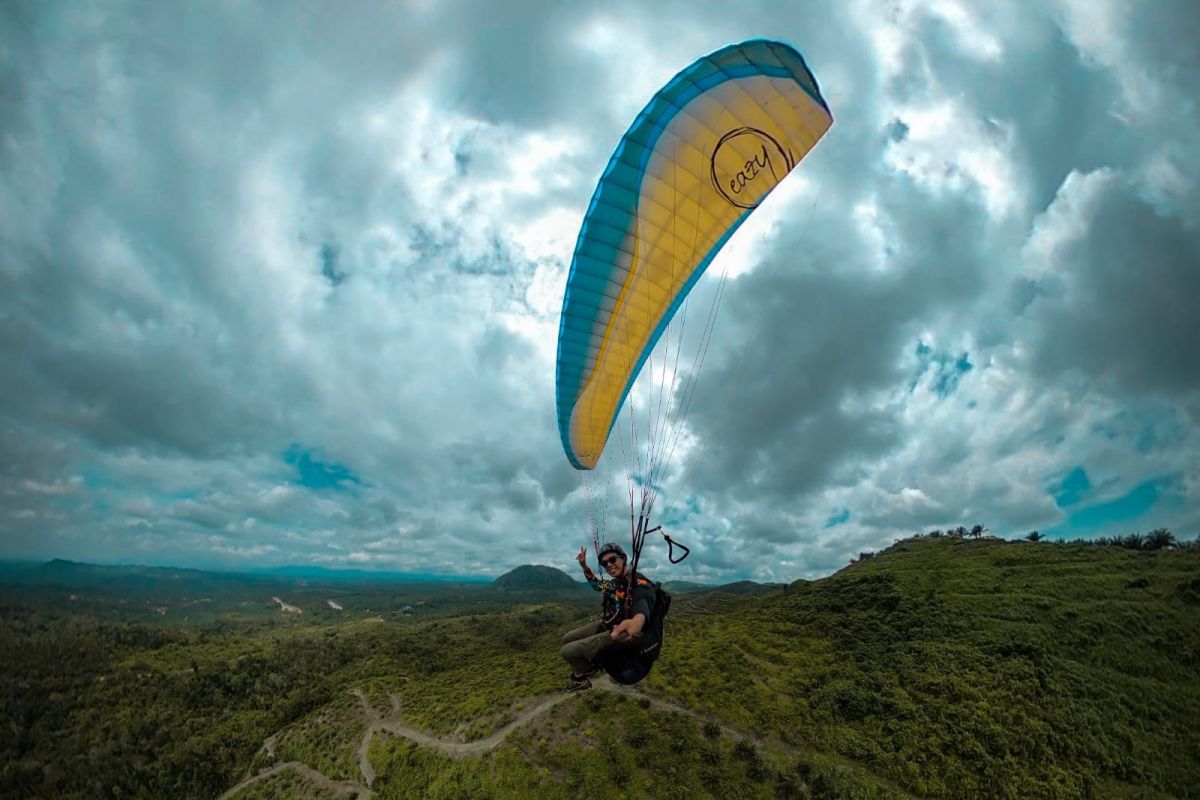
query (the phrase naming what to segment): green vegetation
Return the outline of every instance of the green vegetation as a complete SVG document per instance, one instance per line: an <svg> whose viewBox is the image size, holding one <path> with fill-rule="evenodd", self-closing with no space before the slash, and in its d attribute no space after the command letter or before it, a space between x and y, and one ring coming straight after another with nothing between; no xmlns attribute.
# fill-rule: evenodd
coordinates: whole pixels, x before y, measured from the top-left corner
<svg viewBox="0 0 1200 800"><path fill-rule="evenodd" d="M708 625L675 630L652 684L657 691L764 736L774 736L797 747L856 763L913 795L937 797L1079 797L1188 796L1200 783L1196 720L1200 718L1200 608L1194 596L1200 581L1200 552L1168 550L1149 552L1107 547L936 537L905 541L826 580L793 585L786 594L743 607Z"/></svg>
<svg viewBox="0 0 1200 800"><path fill-rule="evenodd" d="M85 602L67 582L39 592L27 581L0 587L0 645L7 667L0 682L0 798L215 798L251 775L233 797L334 797L369 784L374 797L876 798L1194 798L1200 783L1200 550L1066 544L951 535L908 539L833 576L756 596L708 591L677 598L669 617L667 649L638 696L597 689L578 697L556 694L566 673L557 656L559 636L591 613L595 593L491 589L386 583L342 585L343 612L324 602L337 587L303 582L231 584L214 594L207 617L185 621L155 612L167 585L134 589L112 580ZM285 615L269 598L276 591L305 612ZM519 721L507 734L464 750ZM428 737L418 745L404 730Z"/></svg>
<svg viewBox="0 0 1200 800"><path fill-rule="evenodd" d="M374 687L399 694L413 708L406 718L435 732L448 733L460 725L477 733L502 720L520 700L558 686L559 670L553 659L560 630L580 621L580 609L560 606L534 611L511 606L505 613L420 620L406 615L388 621L354 620L332 624L276 611L252 619L240 614L197 631L158 623L117 621L8 603L0 608L0 645L7 667L0 683L3 735L0 739L0 798L216 797L246 773L267 737L276 734L279 757L300 760L334 778L358 774L352 751L362 727L350 689ZM464 684L463 673L491 677Z"/></svg>
<svg viewBox="0 0 1200 800"><path fill-rule="evenodd" d="M500 576L493 582L494 586L504 589L525 589L558 588L588 590L585 585L575 580L564 572L556 568L542 565L522 565Z"/></svg>

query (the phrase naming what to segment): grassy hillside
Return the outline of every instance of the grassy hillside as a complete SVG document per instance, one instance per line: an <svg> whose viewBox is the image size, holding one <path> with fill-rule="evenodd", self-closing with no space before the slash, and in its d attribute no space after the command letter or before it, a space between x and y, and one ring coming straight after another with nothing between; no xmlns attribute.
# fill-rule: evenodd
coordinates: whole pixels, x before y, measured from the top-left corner
<svg viewBox="0 0 1200 800"><path fill-rule="evenodd" d="M672 606L665 653L639 696L598 689L579 697L555 694L567 673L557 654L560 633L586 619L578 606L532 602L524 595L503 607L463 600L480 611L436 618L349 619L311 614L220 620L202 629L112 620L11 602L0 609L0 646L8 663L0 685L0 797L215 797L247 778L231 797L333 797L360 790L378 798L544 797L893 798L1192 798L1200 796L1200 551L1147 552L1108 547L941 539L907 541L824 580L798 583L766 596L696 595Z"/></svg>
<svg viewBox="0 0 1200 800"><path fill-rule="evenodd" d="M1138 552L1120 548L990 540L919 539L907 541L824 580L793 585L786 596L769 598L699 625L680 626L654 680L655 688L687 705L825 757L849 762L914 795L936 797L1198 797L1200 786L1200 552ZM809 778L821 759L799 767Z"/></svg>

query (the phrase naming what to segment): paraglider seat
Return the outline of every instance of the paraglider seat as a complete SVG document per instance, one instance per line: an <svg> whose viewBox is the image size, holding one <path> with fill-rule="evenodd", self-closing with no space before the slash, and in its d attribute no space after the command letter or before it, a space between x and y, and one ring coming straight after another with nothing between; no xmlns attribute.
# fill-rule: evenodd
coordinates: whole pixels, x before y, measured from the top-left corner
<svg viewBox="0 0 1200 800"><path fill-rule="evenodd" d="M601 666L613 681L622 685L632 685L638 683L648 675L662 650L664 638L664 619L668 612L671 604L671 595L663 590L660 582L654 584L655 594L655 603L648 622L641 637L637 641L621 646L610 647L601 657Z"/></svg>
<svg viewBox="0 0 1200 800"><path fill-rule="evenodd" d="M636 684L645 678L651 670L653 665L653 660L642 655L637 649L629 648L614 648L604 655L602 663L603 669L615 683L628 686Z"/></svg>

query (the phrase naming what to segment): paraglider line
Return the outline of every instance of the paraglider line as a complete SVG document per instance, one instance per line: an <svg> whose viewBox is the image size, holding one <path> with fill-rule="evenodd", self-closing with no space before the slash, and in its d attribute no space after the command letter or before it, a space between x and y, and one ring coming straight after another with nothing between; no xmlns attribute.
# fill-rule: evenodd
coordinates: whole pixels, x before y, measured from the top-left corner
<svg viewBox="0 0 1200 800"><path fill-rule="evenodd" d="M725 399L716 421L705 438L700 450L693 459L678 488L664 512L664 516L671 512L696 466L707 449L713 431L719 428L732 400L734 388L739 385L742 372L750 344L757 335L759 331L758 327L752 326L743 344L734 379L728 386ZM814 196L808 219L798 241L802 242L807 236L814 215L818 197ZM767 276L772 278L778 271L778 262L775 267Z"/></svg>

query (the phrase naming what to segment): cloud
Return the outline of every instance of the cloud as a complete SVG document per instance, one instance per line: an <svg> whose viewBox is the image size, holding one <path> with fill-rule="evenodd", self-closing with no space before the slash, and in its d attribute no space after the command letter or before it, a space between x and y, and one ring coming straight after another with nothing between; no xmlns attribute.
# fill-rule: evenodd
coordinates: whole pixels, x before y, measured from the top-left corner
<svg viewBox="0 0 1200 800"><path fill-rule="evenodd" d="M1059 228L1068 228L1051 247L1041 281L1049 290L1034 299L1026 312L1036 333L1033 339L1033 365L1038 375L1048 378L1071 372L1085 372L1089 381L1105 384L1109 391L1136 398L1158 392L1185 398L1200 386L1200 355L1178 343L1200 339L1200 323L1189 300L1200 295L1200 277L1194 267L1200 257L1200 243L1192 221L1162 212L1138 195L1137 187L1111 173L1100 177L1089 194L1086 186L1069 179L1048 214L1064 203L1070 208L1056 222Z"/></svg>
<svg viewBox="0 0 1200 800"><path fill-rule="evenodd" d="M614 146L648 96L697 55L744 37L776 35L804 51L836 116L833 131L731 241L690 300L686 355L720 290L718 321L702 365L686 357L679 371L695 390L656 507L693 554L672 577L785 579L821 574L911 531L978 522L1005 536L1037 528L1087 536L1167 526L1183 537L1198 533L1200 361L1183 343L1195 341L1200 181L1195 41L1200 18L1190 4L1057 3L1034 12L981 2L758 4L605 5L392 3L335 12L322 6L181 8L115 0L86 8L10 2L0 46L0 328L0 555L228 566L309 562L425 571L494 573L527 561L565 565L589 536L585 495L600 492L603 537L625 536L629 492L619 447L585 487L557 444L553 379L561 294L582 213ZM644 563L665 574L665 549L655 542ZM657 18L672 20L669 40L653 35Z"/></svg>

